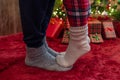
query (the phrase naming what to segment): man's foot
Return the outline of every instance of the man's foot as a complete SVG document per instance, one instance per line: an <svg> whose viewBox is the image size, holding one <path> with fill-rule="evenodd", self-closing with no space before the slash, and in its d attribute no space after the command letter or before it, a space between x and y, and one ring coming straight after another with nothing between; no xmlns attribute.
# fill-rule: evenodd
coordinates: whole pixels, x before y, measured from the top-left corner
<svg viewBox="0 0 120 80"><path fill-rule="evenodd" d="M27 54L25 59L25 63L26 65L40 68L53 71L67 71L71 69L73 67L68 67L66 68L61 66L57 64L55 57L53 56L49 53L48 52L45 46L45 45L40 46L42 47L36 48L31 48L27 47Z"/></svg>
<svg viewBox="0 0 120 80"><path fill-rule="evenodd" d="M43 40L43 41L45 45L45 47L49 53L55 57L59 54L59 53L54 50L48 46L46 39L46 35Z"/></svg>

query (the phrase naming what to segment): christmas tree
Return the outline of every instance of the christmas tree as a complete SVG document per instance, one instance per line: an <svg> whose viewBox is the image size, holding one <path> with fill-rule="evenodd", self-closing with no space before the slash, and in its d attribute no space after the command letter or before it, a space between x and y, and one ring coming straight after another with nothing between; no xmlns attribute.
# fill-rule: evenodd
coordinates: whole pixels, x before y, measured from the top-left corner
<svg viewBox="0 0 120 80"><path fill-rule="evenodd" d="M120 21L120 0L90 0L91 8L91 14L89 20L91 20L95 18L97 20L98 18L99 22L100 22L99 26L97 22L97 27L98 27L100 26L101 28L101 23L100 21L104 21L102 22L109 20L109 21L114 19L115 20ZM53 13L53 17L57 17L64 20L63 22L65 30L64 31L63 40L62 38L62 43L68 43L69 37L69 29L66 24L67 24L68 20L67 22L66 12L64 8L64 6L62 2L62 0L56 0L54 9ZM100 32L99 34L95 34L95 37L92 35L93 36L91 37L96 39L99 44L99 42L103 42L102 39L102 35ZM99 39L98 41L98 37L99 35ZM92 25L94 24L93 22ZM99 28L98 29L102 29L100 28ZM95 30L97 31L99 30ZM97 33L99 32L95 32ZM114 37L113 35L112 37ZM92 30L92 27L91 28ZM114 30L113 31L114 33ZM107 32L106 33L107 35Z"/></svg>
<svg viewBox="0 0 120 80"><path fill-rule="evenodd" d="M64 9L64 7L62 1L63 0L56 0L53 13L52 17L58 17L63 19L66 18L66 13Z"/></svg>
<svg viewBox="0 0 120 80"><path fill-rule="evenodd" d="M117 7L118 9L120 5L118 4L120 4L120 0L90 0L91 4L91 15L97 16L98 15L107 15L111 16L112 14L113 13L117 11ZM65 18L66 14L64 8L63 7L62 0L56 0L53 14L53 17Z"/></svg>

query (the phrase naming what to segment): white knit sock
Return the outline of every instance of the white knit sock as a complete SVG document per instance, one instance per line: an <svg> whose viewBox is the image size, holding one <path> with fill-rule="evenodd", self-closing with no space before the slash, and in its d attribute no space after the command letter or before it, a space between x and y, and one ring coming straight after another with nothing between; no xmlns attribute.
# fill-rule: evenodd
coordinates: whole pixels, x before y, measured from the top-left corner
<svg viewBox="0 0 120 80"><path fill-rule="evenodd" d="M75 27L70 27L70 39L68 47L66 51L66 54L64 55L58 55L56 58L57 61L59 65L66 67L71 66L75 63L77 59L89 51L90 51L90 47L88 39L88 27L86 24L85 26Z"/></svg>
<svg viewBox="0 0 120 80"><path fill-rule="evenodd" d="M58 53L61 55L65 55L66 53L66 51ZM87 37L88 41L89 45L90 43L90 39L88 35L88 39Z"/></svg>

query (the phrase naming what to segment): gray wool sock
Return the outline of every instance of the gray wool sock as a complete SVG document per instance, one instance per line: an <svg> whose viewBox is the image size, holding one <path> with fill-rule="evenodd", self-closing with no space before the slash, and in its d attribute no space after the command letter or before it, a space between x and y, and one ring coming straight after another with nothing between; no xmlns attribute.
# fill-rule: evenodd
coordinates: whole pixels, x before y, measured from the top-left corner
<svg viewBox="0 0 120 80"><path fill-rule="evenodd" d="M43 40L43 41L45 45L45 47L50 54L56 57L59 53L54 50L48 46L46 39L46 35Z"/></svg>
<svg viewBox="0 0 120 80"><path fill-rule="evenodd" d="M45 47L45 45L40 46L42 47L36 48L31 48L27 47L26 50L27 48L27 55L26 53L25 63L26 65L40 68L53 71L66 71L71 69L71 67L67 68L61 67L63 66L58 65L55 59L55 57L48 53L48 52Z"/></svg>

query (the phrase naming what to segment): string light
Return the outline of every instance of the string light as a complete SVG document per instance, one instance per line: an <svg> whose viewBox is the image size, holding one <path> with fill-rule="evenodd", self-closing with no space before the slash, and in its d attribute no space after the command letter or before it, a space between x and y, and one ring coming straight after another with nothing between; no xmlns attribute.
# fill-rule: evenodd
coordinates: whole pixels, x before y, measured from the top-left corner
<svg viewBox="0 0 120 80"><path fill-rule="evenodd" d="M117 2L120 2L120 0L115 1L117 0L94 0L94 1L91 6L91 14L96 15L96 16L99 15L111 15L112 12L113 14L116 10L117 6ZM60 4L60 7L56 8L53 13L53 17L65 18L66 16L65 10L63 9L62 8L63 4ZM60 1L56 1L58 2L62 3L61 2L64 0L58 0ZM57 4L57 6L58 6L58 5Z"/></svg>

